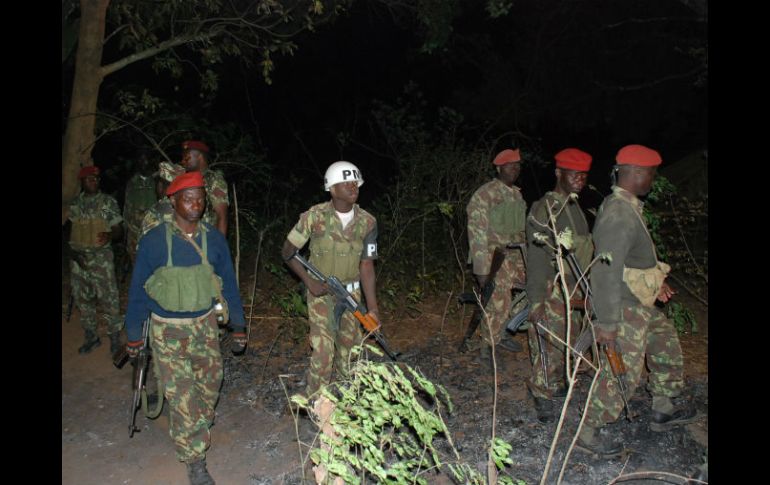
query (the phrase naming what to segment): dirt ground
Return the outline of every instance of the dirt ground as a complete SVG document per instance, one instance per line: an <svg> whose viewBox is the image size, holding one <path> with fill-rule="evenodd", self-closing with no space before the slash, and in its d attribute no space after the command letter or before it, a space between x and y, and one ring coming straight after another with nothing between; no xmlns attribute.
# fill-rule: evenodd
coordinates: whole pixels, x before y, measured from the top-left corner
<svg viewBox="0 0 770 485"><path fill-rule="evenodd" d="M302 483L298 446L284 388L293 391L305 371L310 350L306 337L296 342L292 339L291 325L266 303L265 290L258 290L248 352L239 358L225 352L225 377L212 434L212 446L207 456L208 468L219 485ZM101 346L85 357L76 353L83 337L76 309L68 323L62 316L62 484L132 484L187 485L185 466L177 461L168 431L168 409L154 421L137 412L137 424L142 430L129 439L128 433L131 367L116 370L111 364L107 334L100 324ZM484 463L484 444L491 430L493 379L475 360L475 353L460 354L455 350L470 316L452 303L444 319L446 294L422 303L416 312L385 311L385 334L393 348L404 353L401 359L448 389L456 408L447 422L456 446L466 463ZM695 310L700 332L682 336L687 390L703 417L697 422L664 434L648 431L651 397L639 388L631 400L631 408L640 415L634 422L618 421L607 430L623 440L628 452L622 460L598 460L574 451L570 459L563 484L606 484L619 475L649 470L689 476L701 462L708 443L708 316L706 308L681 290L677 298ZM525 346L525 352L513 354L503 350L498 352L500 368L496 434L513 445L513 464L505 472L530 484L539 482L556 425L539 423L524 383L530 374L525 333L514 337ZM579 405L584 401L591 377L580 376L547 483L554 483L579 417ZM62 266L62 315L69 295L68 270ZM429 483L452 483L440 473L428 477ZM246 295L252 283L242 283ZM121 293L125 308L125 283Z"/></svg>

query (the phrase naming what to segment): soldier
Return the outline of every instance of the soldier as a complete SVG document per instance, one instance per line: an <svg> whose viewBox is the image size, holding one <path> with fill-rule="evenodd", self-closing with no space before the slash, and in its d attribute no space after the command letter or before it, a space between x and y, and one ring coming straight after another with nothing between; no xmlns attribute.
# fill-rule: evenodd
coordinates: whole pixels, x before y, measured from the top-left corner
<svg viewBox="0 0 770 485"><path fill-rule="evenodd" d="M518 188L514 185L520 173L521 167L521 159L519 150L505 149L494 158L493 163L497 171L497 177L483 185L473 194L466 208L468 219L467 227L469 243L469 262L472 262L472 269L480 288L485 285L490 271L492 256L495 248L503 249L506 253L505 259L495 278L495 288L485 310L488 317L483 319L491 328L491 340L488 329L481 326L480 331L483 342L480 349L480 362L491 367L491 345L500 345L516 353L522 350L521 344L511 339L502 340L504 326L510 310L512 289L517 285L523 287L525 280L524 263L521 252L517 249L506 249L507 244L525 242L525 220L526 204Z"/></svg>
<svg viewBox="0 0 770 485"><path fill-rule="evenodd" d="M174 210L173 221L156 226L140 239L135 267L129 291L126 324L128 339L127 352L134 357L142 348L142 322L149 316L151 320L149 334L158 376L170 408L169 434L175 443L178 460L186 463L190 485L215 484L206 467L205 456L210 444L210 427L213 422L223 374L217 317L213 309L216 300L226 303L231 318L230 325L233 329L233 352L242 353L246 346L245 319L229 249L224 236L209 225L200 221L206 202L205 183L200 172L190 172L175 178L166 191Z"/></svg>
<svg viewBox="0 0 770 485"><path fill-rule="evenodd" d="M290 258L295 251L301 249L309 240L310 262L327 276L336 276L356 299L360 301L362 289L369 312L375 320L379 321L375 282L374 261L377 257L377 226L375 218L356 204L360 187L364 182L361 172L351 162L339 161L329 165L324 178L325 190L331 193L331 200L314 206L300 215L299 221L289 233L282 249L282 257L308 288L307 297L312 353L306 379L306 396L312 399L322 385L328 385L331 381L333 369L343 378L348 375L348 363L351 347L360 344L363 337L359 322L348 312L343 313L338 323L334 321L333 309L335 304L333 296L328 294L324 284L310 276L299 262Z"/></svg>
<svg viewBox="0 0 770 485"><path fill-rule="evenodd" d="M158 199L153 178L149 173L150 167L148 160L147 155L143 154L139 162L138 171L132 177L126 185L125 194L123 216L126 226L126 249L131 259L131 263L134 263L136 255L136 248L138 240L141 235L141 225L145 212L156 203Z"/></svg>
<svg viewBox="0 0 770 485"><path fill-rule="evenodd" d="M81 169L78 176L81 182L82 191L69 206L68 218L71 222L70 248L72 257L70 265L72 290L75 302L81 313L80 322L85 332L85 342L77 351L82 354L88 353L101 344L97 331L96 307L99 302L104 310L111 343L111 354L120 349L120 332L124 322L119 311L119 300L111 241L120 240L123 234L121 215L115 198L99 191L99 168L95 166L88 166Z"/></svg>
<svg viewBox="0 0 770 485"><path fill-rule="evenodd" d="M187 172L198 171L202 173L205 181L208 200L207 207L202 220L218 229L223 235L227 236L229 199L227 184L221 171L209 169L207 159L209 151L209 147L201 141L190 140L182 143L183 155L181 164Z"/></svg>
<svg viewBox="0 0 770 485"><path fill-rule="evenodd" d="M676 330L663 313L654 306L656 299L665 303L675 294L664 281L669 266L657 260L655 247L643 218L642 203L637 197L649 194L658 166L663 162L658 152L641 145L627 145L617 153L613 176L615 184L599 209L593 233L596 254L609 253L612 259L594 265L591 270L593 298L597 320L594 324L595 338L600 347L614 345L620 352L626 368L627 398L632 396L640 380L645 361L649 370L647 387L652 396L652 416L650 425L651 431L664 431L676 425L692 422L696 415L695 408L671 401L683 391L683 358ZM599 433L602 425L617 420L624 406L618 385L605 358L601 358L602 367L592 396L586 410L586 418L576 445L579 450L610 458L622 452L622 445Z"/></svg>
<svg viewBox="0 0 770 485"><path fill-rule="evenodd" d="M532 205L527 221L526 230L528 248L526 289L530 305L529 320L534 323L539 322L563 340L566 334L566 306L561 286L555 276L557 271L555 238L550 223L548 207L556 218L555 224L557 234L567 229L572 231L573 245L571 251L578 262L581 271L585 271L592 259L593 245L588 224L575 195L579 194L585 185L592 160L591 155L575 148L568 148L556 153L555 187ZM540 421L546 423L554 419L552 398L566 396L564 346L533 324L528 331L532 375L528 383ZM567 295L573 295L577 280L568 263L567 258L563 256L563 267L566 271ZM579 313L574 312L571 321L571 333L573 343L580 329ZM547 236L547 243L536 240L535 233ZM540 341L544 342L545 360L541 360ZM578 290L573 298L584 295Z"/></svg>
<svg viewBox="0 0 770 485"><path fill-rule="evenodd" d="M151 229L164 222L172 222L174 211L169 198L165 196L165 192L168 186L176 177L185 173L184 168L180 165L167 162L160 162L158 171L154 173L155 179L155 190L157 202L144 213L141 224L140 237L144 236Z"/></svg>

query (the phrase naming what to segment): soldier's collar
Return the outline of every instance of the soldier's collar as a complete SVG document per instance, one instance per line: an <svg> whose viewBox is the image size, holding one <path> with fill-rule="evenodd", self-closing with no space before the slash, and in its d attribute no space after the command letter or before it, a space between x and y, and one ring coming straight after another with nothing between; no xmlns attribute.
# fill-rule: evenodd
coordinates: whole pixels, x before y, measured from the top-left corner
<svg viewBox="0 0 770 485"><path fill-rule="evenodd" d="M612 188L613 194L618 196L622 198L633 205L637 210L642 210L643 202L637 197L635 195L619 186L613 185Z"/></svg>

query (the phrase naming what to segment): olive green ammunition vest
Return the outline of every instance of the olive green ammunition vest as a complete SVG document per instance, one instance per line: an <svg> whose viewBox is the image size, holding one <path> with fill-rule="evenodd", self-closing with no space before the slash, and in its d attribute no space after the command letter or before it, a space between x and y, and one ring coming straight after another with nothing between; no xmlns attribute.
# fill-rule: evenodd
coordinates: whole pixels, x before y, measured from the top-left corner
<svg viewBox="0 0 770 485"><path fill-rule="evenodd" d="M365 236L366 222L364 218L355 216L351 224L355 224L350 240L337 241L330 234L335 215L331 210L326 210L324 232L321 237L311 237L309 248L311 255L310 259L320 272L327 276L335 276L345 283L351 282L359 279L360 267L360 259L363 248L363 240Z"/></svg>
<svg viewBox="0 0 770 485"><path fill-rule="evenodd" d="M148 295L167 311L178 312L192 312L206 310L212 307L212 300L218 297L221 286L221 278L215 274L207 259L207 230L201 223L199 227L202 235L202 247L201 264L190 266L173 266L172 253L172 233L171 224L166 223L166 240L168 253L166 266L158 268L145 283L144 287Z"/></svg>
<svg viewBox="0 0 770 485"><path fill-rule="evenodd" d="M526 203L522 200L507 200L489 209L489 223L494 232L505 238L512 242L514 235L524 229L524 218L525 210L517 210L522 205Z"/></svg>
<svg viewBox="0 0 770 485"><path fill-rule="evenodd" d="M100 247L101 245L97 243L99 233L104 232L108 232L107 222L101 218L80 218L72 220L70 243L74 249L83 249Z"/></svg>

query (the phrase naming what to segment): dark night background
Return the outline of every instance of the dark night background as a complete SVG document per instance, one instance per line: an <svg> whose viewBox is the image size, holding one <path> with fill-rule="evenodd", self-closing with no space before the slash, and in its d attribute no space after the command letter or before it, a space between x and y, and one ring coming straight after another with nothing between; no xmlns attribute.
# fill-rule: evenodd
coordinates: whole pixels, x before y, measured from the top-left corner
<svg viewBox="0 0 770 485"><path fill-rule="evenodd" d="M605 191L608 186L606 174L616 150L627 143L642 143L661 151L665 166L694 151L708 147L707 18L681 0L637 1L616 2L590 1L516 1L508 14L492 19L481 2L458 1L447 40L430 54L419 50L426 40L426 30L405 12L376 1L359 1L334 21L295 38L298 48L294 55L276 57L272 85L266 85L258 69L248 69L240 58L226 58L219 70L219 89L212 99L200 97L200 79L191 71L178 80L152 70L148 61L133 64L107 78L101 88L100 109L110 113L118 112L117 90L146 90L163 99L170 111L183 112L210 128L227 124L252 138L254 154L271 166L271 177L295 176L312 191L329 162L347 159L362 167L369 189L362 191L362 203L386 186L396 170L377 130L372 129L371 113L377 101L394 105L410 83L418 89L424 102L420 113L428 124L434 123L438 108L447 106L463 116L462 133L466 140L491 142L490 158L503 147L522 147L542 162L523 172L520 183L530 203L552 184L552 171L547 164L555 152L567 146L578 146L595 156L590 182ZM103 180L103 189L118 195L139 150L147 143L128 127L100 138L93 155L96 164L113 171ZM193 128L165 140L165 148L173 160L179 157L178 143L188 136L206 138L206 130ZM71 57L62 67L62 114L66 117L73 65ZM105 64L123 55L107 49L104 54ZM215 157L229 147L219 146L209 137ZM341 132L349 138L343 147L337 137Z"/></svg>

